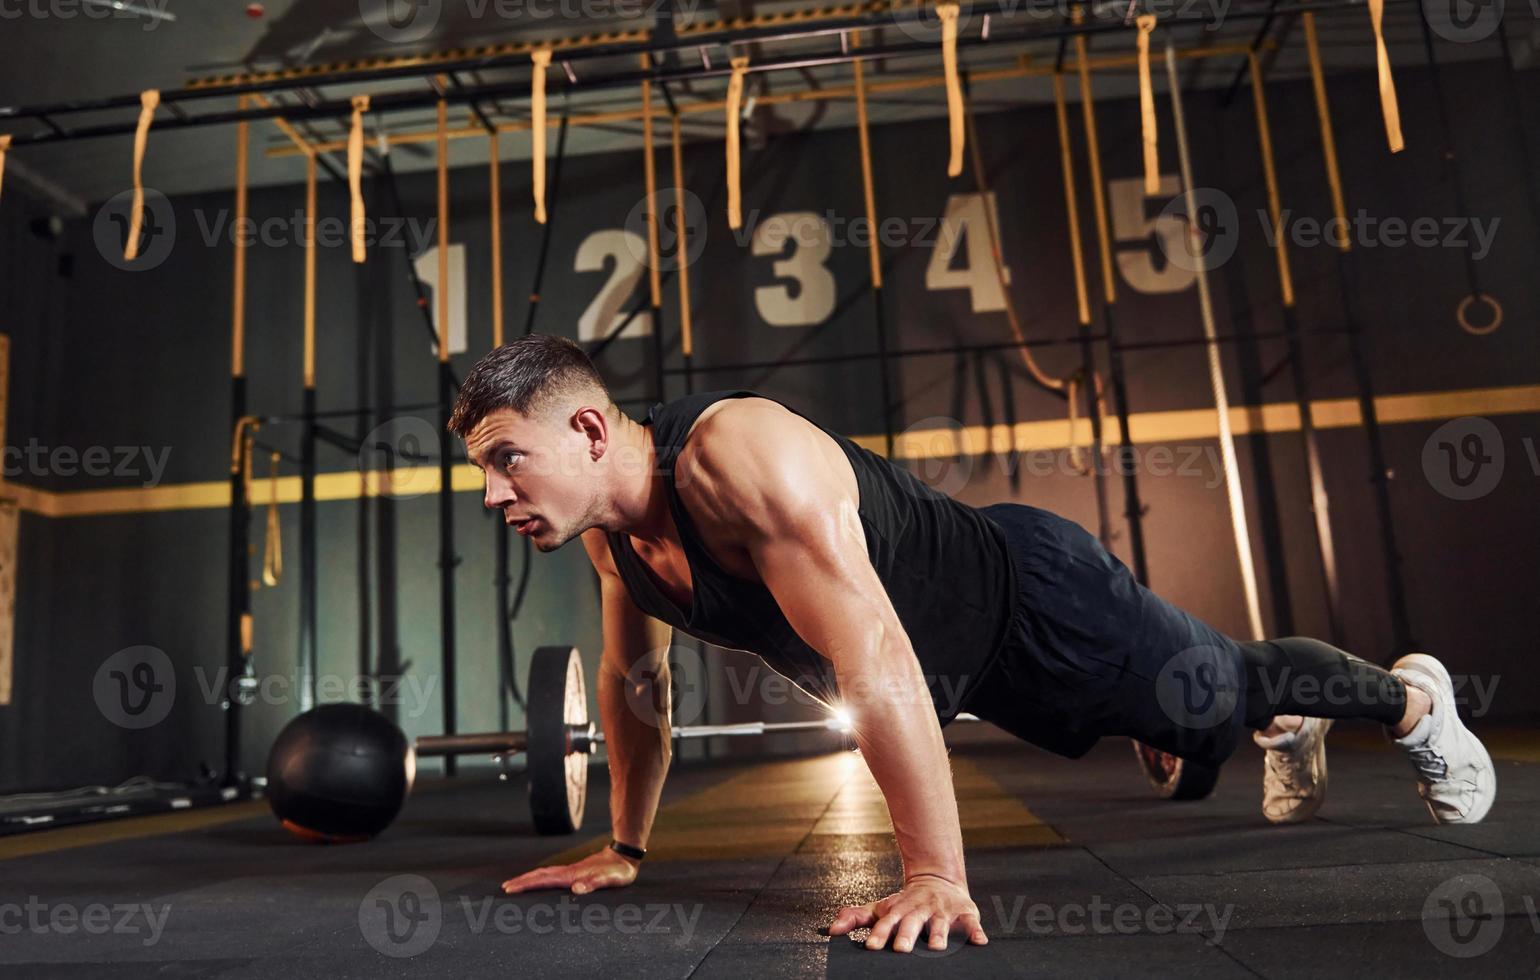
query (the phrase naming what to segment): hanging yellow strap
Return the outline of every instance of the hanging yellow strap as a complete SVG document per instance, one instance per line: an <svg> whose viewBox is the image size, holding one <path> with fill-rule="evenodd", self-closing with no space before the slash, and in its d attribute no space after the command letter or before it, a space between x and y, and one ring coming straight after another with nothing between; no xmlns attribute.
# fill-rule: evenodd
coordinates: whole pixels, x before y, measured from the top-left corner
<svg viewBox="0 0 1540 980"><path fill-rule="evenodd" d="M489 173L489 199L492 272L492 323L494 348L502 346L504 337L504 322L502 239L501 225L500 156L498 135L495 129L489 135L490 168Z"/></svg>
<svg viewBox="0 0 1540 980"><path fill-rule="evenodd" d="M1382 29L1384 0L1369 0L1368 4L1375 38L1379 91L1390 153L1396 153L1404 148L1397 97Z"/></svg>
<svg viewBox="0 0 1540 980"><path fill-rule="evenodd" d="M545 201L547 116L546 103L546 71L550 64L553 53L548 47L531 52L533 66L531 84L532 181L536 222L545 225L547 218Z"/></svg>
<svg viewBox="0 0 1540 980"><path fill-rule="evenodd" d="M957 60L957 22L959 14L959 3L949 1L937 4L937 14L942 26L942 54L949 120L950 153L948 167L948 177L957 177L963 168L964 132L964 109Z"/></svg>
<svg viewBox="0 0 1540 980"><path fill-rule="evenodd" d="M144 193L142 179L142 164L147 145L148 135L155 111L160 101L159 90L150 89L141 93L141 111L135 137L133 155L133 179L134 187L129 229L124 254L124 262L132 262L137 258L143 217Z"/></svg>
<svg viewBox="0 0 1540 980"><path fill-rule="evenodd" d="M230 475L242 475L244 461L247 455L247 442L260 427L260 421L254 416L248 415L240 418L237 422L232 436L230 464Z"/></svg>
<svg viewBox="0 0 1540 980"><path fill-rule="evenodd" d="M880 290L883 286L877 213L876 209L866 92L863 62L856 60L853 65L857 110L858 132L865 208L870 243L868 251L872 289ZM860 44L860 32L851 32L851 48L858 48Z"/></svg>
<svg viewBox="0 0 1540 980"><path fill-rule="evenodd" d="M1248 66L1253 90L1254 112L1257 124L1259 147L1268 202L1268 213L1272 228L1275 256L1278 269L1282 304L1286 308L1293 308L1295 301L1287 244L1283 235L1280 196L1262 73L1260 62L1255 53L1247 52Z"/></svg>
<svg viewBox="0 0 1540 980"><path fill-rule="evenodd" d="M12 140L12 136L8 134L0 134L0 188L3 188L3 178L6 155L10 147Z"/></svg>
<svg viewBox="0 0 1540 980"><path fill-rule="evenodd" d="M675 263L679 301L682 353L687 358L693 356L693 332L690 293L686 198L682 161L682 142L680 116L676 111L671 120L672 165L675 188Z"/></svg>
<svg viewBox="0 0 1540 980"><path fill-rule="evenodd" d="M1302 16L1316 108L1323 148L1323 154L1333 206L1333 212L1337 222L1336 246L1343 251L1351 250L1351 242L1347 229L1346 213L1336 153L1336 143L1330 113L1313 13L1307 11Z"/></svg>
<svg viewBox="0 0 1540 980"><path fill-rule="evenodd" d="M644 155L644 177L646 200L646 212L650 302L653 309L660 309L662 304L659 233L657 207L656 164L654 154L654 133L650 81L644 79L641 85ZM644 72L650 70L650 59L645 55L641 55L641 67ZM652 329L659 329L655 322Z"/></svg>
<svg viewBox="0 0 1540 980"><path fill-rule="evenodd" d="M281 527L278 503L278 474L279 454L273 451L270 458L270 474L269 481L270 491L266 519L266 529L262 578L263 583L270 587L277 586L281 580L283 567L282 560Z"/></svg>
<svg viewBox="0 0 1540 980"><path fill-rule="evenodd" d="M1063 178L1079 325L1085 327L1092 323L1079 217L1078 196L1076 192L1065 95L1062 74L1056 71L1053 75L1053 85L1061 164L1061 174Z"/></svg>
<svg viewBox="0 0 1540 980"><path fill-rule="evenodd" d="M448 168L448 114L447 101L441 98L437 104L437 206L438 228L437 282L434 290L437 301L437 332L438 360L442 365L450 362L449 338L450 300L449 281L450 223Z"/></svg>
<svg viewBox="0 0 1540 980"><path fill-rule="evenodd" d="M363 147L363 114L369 110L370 97L365 94L352 98L352 111L351 126L348 144L348 176L350 192L350 235L353 261L360 264L365 262L365 206L361 186Z"/></svg>
<svg viewBox="0 0 1540 980"><path fill-rule="evenodd" d="M317 160L315 152L306 153L306 196L303 243L304 253L302 380L305 388L314 388L316 381L316 305L317 277L315 237L317 202Z"/></svg>
<svg viewBox="0 0 1540 980"><path fill-rule="evenodd" d="M741 203L741 165L739 125L744 78L749 59L741 55L732 57L730 62L732 70L726 100L726 146L728 209L728 219L729 227L736 230L742 226Z"/></svg>
<svg viewBox="0 0 1540 980"><path fill-rule="evenodd" d="M232 350L231 373L233 378L244 377L246 265L247 235L235 235L234 253L232 319ZM236 228L245 228L248 211L249 155L249 123L243 120L237 124L236 203ZM242 111L248 107L247 96L238 96L238 106Z"/></svg>
<svg viewBox="0 0 1540 980"><path fill-rule="evenodd" d="M1144 188L1146 195L1158 194L1160 181L1157 142L1157 127L1149 55L1150 36L1158 21L1154 14L1144 14L1137 17L1136 22L1138 33L1138 69L1144 169Z"/></svg>

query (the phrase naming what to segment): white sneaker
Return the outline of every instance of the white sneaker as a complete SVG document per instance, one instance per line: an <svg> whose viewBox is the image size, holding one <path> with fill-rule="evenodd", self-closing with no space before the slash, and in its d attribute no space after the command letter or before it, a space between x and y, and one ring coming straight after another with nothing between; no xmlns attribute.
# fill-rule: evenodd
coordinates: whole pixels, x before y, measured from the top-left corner
<svg viewBox="0 0 1540 980"><path fill-rule="evenodd" d="M1260 731L1253 732L1254 742L1265 750L1263 813L1269 821L1277 824L1302 822L1311 818L1324 802L1327 785L1327 768L1325 752L1325 737L1332 724L1330 719L1306 717L1299 730L1265 738Z"/></svg>
<svg viewBox="0 0 1540 980"><path fill-rule="evenodd" d="M1424 653L1405 655L1394 664L1390 672L1407 684L1423 691L1432 699L1432 708L1405 737L1392 741L1406 751L1419 780L1419 791L1435 821L1441 824L1480 822L1495 801L1496 783L1495 772L1488 752L1457 716L1451 676L1438 660Z"/></svg>

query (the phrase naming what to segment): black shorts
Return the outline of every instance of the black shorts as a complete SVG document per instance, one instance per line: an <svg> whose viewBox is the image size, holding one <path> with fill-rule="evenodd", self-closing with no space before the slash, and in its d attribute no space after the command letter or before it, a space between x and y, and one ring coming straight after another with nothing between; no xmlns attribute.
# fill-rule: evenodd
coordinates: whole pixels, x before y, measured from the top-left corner
<svg viewBox="0 0 1540 980"><path fill-rule="evenodd" d="M1190 760L1217 766L1233 752L1244 730L1246 690L1243 654L1235 641L1140 586L1128 569L1081 526L1044 510L1020 504L996 504L981 511L1005 531L1016 574L1016 605L1007 639L996 660L970 692L964 709L1040 747L1074 758L1086 753L1101 736L1124 735Z"/></svg>

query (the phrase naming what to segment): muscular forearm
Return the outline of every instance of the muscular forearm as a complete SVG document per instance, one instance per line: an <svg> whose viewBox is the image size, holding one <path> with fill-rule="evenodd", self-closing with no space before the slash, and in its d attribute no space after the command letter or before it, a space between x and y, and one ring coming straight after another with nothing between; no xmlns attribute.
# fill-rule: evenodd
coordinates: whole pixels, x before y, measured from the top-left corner
<svg viewBox="0 0 1540 980"><path fill-rule="evenodd" d="M631 705L654 703L648 691L641 698L627 693L628 678L615 669L601 664L598 688L598 699L611 779L610 805L614 838L641 848L647 845L671 757L666 693L661 701L666 709L659 714L657 727L638 715ZM666 689L668 678L666 670L657 682Z"/></svg>
<svg viewBox="0 0 1540 980"><path fill-rule="evenodd" d="M847 665L836 669L844 705L852 714L855 739L888 804L907 881L924 874L935 875L966 888L966 878L960 825L947 753L936 714L917 661L905 642L866 656L846 658Z"/></svg>

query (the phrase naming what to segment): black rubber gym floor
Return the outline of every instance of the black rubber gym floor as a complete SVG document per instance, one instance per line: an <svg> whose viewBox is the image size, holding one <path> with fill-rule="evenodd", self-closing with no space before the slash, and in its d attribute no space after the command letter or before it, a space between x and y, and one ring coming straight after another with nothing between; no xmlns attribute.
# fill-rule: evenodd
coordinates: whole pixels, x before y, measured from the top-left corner
<svg viewBox="0 0 1540 980"><path fill-rule="evenodd" d="M679 766L672 775L644 876L630 889L578 897L554 893L502 897L499 882L555 856L596 848L608 819L603 769L593 771L586 836L560 840L530 834L522 784L478 776L421 786L394 827L368 845L318 847L291 840L260 802L0 839L0 974L21 977L197 976L260 977L516 976L520 977L1041 976L1321 977L1334 976L1534 975L1540 954L1540 738L1483 731L1499 761L1499 800L1485 824L1437 828L1418 801L1408 765L1369 728L1332 732L1330 798L1316 820L1300 826L1270 827L1260 815L1261 752L1248 744L1227 766L1215 795L1199 803L1163 803L1148 792L1126 741L1107 740L1082 761L1059 760L981 727L949 731L974 893L991 937L991 945L898 955L820 933L839 905L878 898L897 881L898 864L879 796L857 755L838 752L814 757Z"/></svg>

